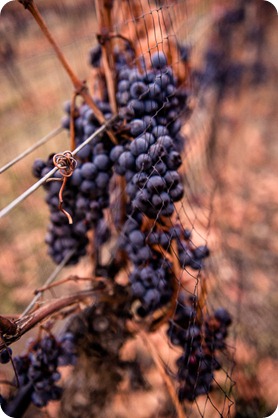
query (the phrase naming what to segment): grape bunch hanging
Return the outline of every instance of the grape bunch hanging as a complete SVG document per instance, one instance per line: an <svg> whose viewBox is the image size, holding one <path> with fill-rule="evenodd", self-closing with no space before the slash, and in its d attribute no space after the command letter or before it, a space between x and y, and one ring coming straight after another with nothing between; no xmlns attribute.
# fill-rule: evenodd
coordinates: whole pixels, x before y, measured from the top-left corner
<svg viewBox="0 0 278 418"><path fill-rule="evenodd" d="M171 344L180 347L183 353L177 360L176 380L179 386L178 401L194 401L197 396L209 393L213 386L214 371L222 367L216 353L225 349L225 340L231 319L225 308L219 308L212 315L200 313L198 297L187 297L180 289L178 279L182 270L193 269L198 273L202 270L205 258L210 255L206 245L195 246L189 229L184 229L179 218L177 206L184 196L184 182L179 170L182 165L182 152L187 143L182 133L182 125L188 116L190 91L187 79L174 71L173 57L177 57L184 68L188 66L186 49L178 44L171 44L171 49L160 47L152 48L146 57L139 55L131 40L119 37L104 40L100 37L100 44L90 51L90 62L96 79L91 98L99 112L108 123L106 131L97 135L72 158L70 152L50 155L47 160L36 159L33 165L33 175L40 180L56 166L60 169L44 185L50 217L45 240L49 255L57 265L71 253L66 265L74 265L93 248L94 254L92 284L96 278L101 285L96 289L101 295L99 309L89 308L83 312L86 328L70 326L59 339L50 332L29 344L26 353L13 359L19 391L12 400L2 400L7 412L12 411L15 404L20 403L20 394L25 393L25 398L39 407L45 406L49 401L62 399L59 366L78 363L80 341L84 339L84 334L94 336L90 355L100 369L99 353L111 354L122 373L123 366L118 354L112 353L106 342L113 319L120 317L123 339L117 346L118 352L126 339L132 337L132 332L126 328L127 321L151 332L167 323L167 335ZM61 125L70 132L73 148L78 147L102 126L98 116L86 100L78 105L76 99L64 105L65 114ZM105 59L108 49L113 67L114 90L108 87ZM2 364L12 359L12 350L6 346L1 353ZM108 247L112 258L103 264L101 255ZM112 287L117 300L105 294ZM118 278L124 276L124 284L119 285ZM118 113L115 119L115 105ZM109 323L107 311L111 316Z"/></svg>

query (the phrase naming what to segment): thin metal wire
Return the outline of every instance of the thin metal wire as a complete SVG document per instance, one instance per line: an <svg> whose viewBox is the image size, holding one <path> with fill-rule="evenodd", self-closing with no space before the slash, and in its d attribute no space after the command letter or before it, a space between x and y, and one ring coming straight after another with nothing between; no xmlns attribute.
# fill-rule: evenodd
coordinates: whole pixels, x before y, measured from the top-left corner
<svg viewBox="0 0 278 418"><path fill-rule="evenodd" d="M62 132L63 128L60 126L55 129L39 140L33 145L28 148L12 160L0 168L0 174L1 174L18 162L45 143L56 136L61 132Z"/></svg>
<svg viewBox="0 0 278 418"><path fill-rule="evenodd" d="M59 265L58 265L45 282L43 287L45 287L51 284L56 278L61 271L65 266L75 252L76 248L74 248L66 255ZM44 292L38 292L24 311L21 315L21 317L23 317L29 313L35 305L36 303L40 298L43 293Z"/></svg>
<svg viewBox="0 0 278 418"><path fill-rule="evenodd" d="M0 219L6 215L14 208L34 192L42 185L46 182L46 180L54 175L59 168L55 167L48 173L37 182L28 189L0 211ZM101 133L108 127L110 123L114 121L118 116L116 115L109 120L104 124L89 137L81 144L74 150L72 151L72 155L76 155L80 150L84 148L84 146L91 142L95 137Z"/></svg>

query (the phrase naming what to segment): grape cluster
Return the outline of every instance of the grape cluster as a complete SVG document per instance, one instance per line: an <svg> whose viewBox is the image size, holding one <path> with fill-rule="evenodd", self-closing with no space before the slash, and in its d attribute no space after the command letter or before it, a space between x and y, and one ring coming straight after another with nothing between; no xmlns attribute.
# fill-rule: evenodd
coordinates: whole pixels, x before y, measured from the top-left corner
<svg viewBox="0 0 278 418"><path fill-rule="evenodd" d="M104 209L108 208L110 203L109 186L113 172L112 168L113 162L110 158L110 154L114 145L107 134L103 133L97 136L77 153L76 157L78 161L77 167L67 181L63 196L63 206L70 214L73 220L73 224L69 225L66 216L58 210L59 201L58 196L61 185L59 182L46 183L44 187L47 191L46 201L50 210L50 222L46 238L49 253L55 263L60 263L71 250L75 251L67 264L76 264L81 256L85 255L88 242L87 234L89 230L96 229L99 242L105 242L109 235L108 226L104 227L103 214ZM73 111L74 121L74 139L76 148L81 144L99 128L100 124L93 111L87 104L83 103ZM53 168L52 156L45 162L39 159L34 162L33 169L34 176L40 179ZM112 115L106 90L104 93L104 100L94 99L96 105L107 121ZM71 102L65 102L64 109L66 114L62 120L62 125L66 130L70 130ZM101 54L101 48L98 47L91 51L91 64L96 67L100 66ZM54 177L62 177L57 172ZM118 60L120 66L120 57L118 53Z"/></svg>
<svg viewBox="0 0 278 418"><path fill-rule="evenodd" d="M13 358L20 386L23 387L31 383L33 388L31 396L32 401L36 406L41 407L45 406L49 401L60 399L62 394L62 388L56 384L60 379L61 375L58 369L59 366L75 364L76 358L74 339L72 334L66 332L60 340L56 340L53 336L47 336L39 341L35 342L27 354L22 356L17 356Z"/></svg>
<svg viewBox="0 0 278 418"><path fill-rule="evenodd" d="M130 68L124 66L119 70L117 91L116 95L120 110L130 124L131 136L136 137L144 132L152 133L156 137L163 135L169 135L174 142L175 146L180 146L183 142L183 138L180 134L181 125L181 121L179 117L186 107L188 92L181 87L177 88L177 82L170 66L168 66L166 57L163 52L156 52L151 55L151 68L146 70L144 61L142 62L143 74L136 67Z"/></svg>
<svg viewBox="0 0 278 418"><path fill-rule="evenodd" d="M67 264L75 264L79 261L80 257L86 254L86 247L88 243L87 232L93 228L97 228L103 217L103 210L109 206L109 184L112 174L112 165L109 156L111 145L109 138L104 135L87 145L77 154L78 164L71 177L68 178L65 189L63 193L63 205L70 214L74 220L73 224L69 224L65 215L59 211L59 200L58 196L61 185L61 182L47 182L44 186L47 191L46 201L50 210L50 223L46 237L46 243L48 244L49 254L56 263L60 263L65 257L69 251L74 250L74 254L70 259ZM81 143L98 128L96 120L87 105L83 104L77 112L79 116L75 118L75 136L76 146ZM40 178L44 176L54 167L52 159L53 155L45 162L39 159L34 161L33 168L33 173L35 177ZM104 111L105 107L103 102L99 102L99 107ZM53 176L61 179L61 174L57 173ZM110 114L105 113L108 118Z"/></svg>
<svg viewBox="0 0 278 418"><path fill-rule="evenodd" d="M142 216L157 220L164 217L170 217L175 211L174 203L182 199L184 191L181 177L177 171L182 163L180 152L183 145L183 138L180 133L181 125L179 115L185 107L187 95L177 87L175 78L165 56L161 51L151 55L151 68L141 74L136 67L123 66L119 71L116 97L122 117L127 121L127 127L132 141L123 141L111 150L110 157L114 164L115 173L125 178L128 201L127 208L128 217L123 227L123 233L120 239L120 246L126 253L133 264L133 268L129 276L133 297L141 302L138 312L143 317L168 302L171 297L173 275L170 264L165 258L159 248L168 249L171 241L170 235L159 230L154 226L152 233L142 232Z"/></svg>
<svg viewBox="0 0 278 418"><path fill-rule="evenodd" d="M126 190L132 204L133 209L141 211L150 218L155 218L159 216L171 216L174 211L174 202L179 201L183 195L183 189L182 182L177 170L182 164L181 157L177 149L181 146L182 140L180 133L181 123L178 117L182 104L171 68L167 65L166 56L162 53L152 54L153 69L142 74L135 68L130 69L125 67L119 71L117 97L120 112L127 121L127 126L130 130L130 135L134 140L115 146L110 155L114 163L115 173L125 177L127 184ZM183 107L187 98L183 96Z"/></svg>
<svg viewBox="0 0 278 418"><path fill-rule="evenodd" d="M74 264L78 262L80 256L85 255L88 241L86 234L88 229L85 218L83 213L77 212L76 199L77 188L72 185L68 187L71 182L71 178L68 182L63 194L63 204L66 209L74 219L74 223L70 225L67 218L59 209L59 199L58 197L61 186L60 181L53 181L45 183L44 187L47 192L46 199L50 212L50 222L45 239L48 246L48 252L57 265L63 260L70 251L74 250L74 253L67 264ZM46 162L39 159L35 160L33 167L33 174L38 178L45 176L54 167L51 155ZM61 178L59 173L55 173L54 178Z"/></svg>
<svg viewBox="0 0 278 418"><path fill-rule="evenodd" d="M261 84L265 79L266 73L266 69L262 62L260 55L254 60L247 61L236 57L233 48L238 46L238 41L234 44L233 36L235 32L240 32L240 30L246 22L246 16L248 15L244 6L240 5L239 7L232 8L224 13L218 20L213 40L209 49L205 51L204 58L204 65L202 70L193 72L193 79L195 79L196 87L204 89L212 87L212 86L217 88L220 100L229 92L230 95L232 89L237 95L242 84L248 80L252 84ZM264 34L261 26L254 23L251 30L245 27L244 31L247 43L257 47L263 42Z"/></svg>
<svg viewBox="0 0 278 418"><path fill-rule="evenodd" d="M198 395L207 394L211 390L214 376L214 371L220 369L221 366L216 356L216 351L225 349L225 339L227 336L227 329L231 323L231 318L228 312L223 308L219 308L211 315L206 317L203 324L197 317L196 308L197 301L195 297L186 303L179 303L176 310L175 316L171 322L167 331L169 338L173 345L178 345L182 347L184 351L182 356L178 358L177 362L178 370L178 379L180 384L179 393L179 397L180 401L186 400L193 401Z"/></svg>
<svg viewBox="0 0 278 418"><path fill-rule="evenodd" d="M177 242L179 261L181 268L190 267L195 270L200 270L203 266L203 260L209 256L209 250L206 245L194 246L191 240L191 233L188 229L182 230L179 226L175 230L177 238Z"/></svg>

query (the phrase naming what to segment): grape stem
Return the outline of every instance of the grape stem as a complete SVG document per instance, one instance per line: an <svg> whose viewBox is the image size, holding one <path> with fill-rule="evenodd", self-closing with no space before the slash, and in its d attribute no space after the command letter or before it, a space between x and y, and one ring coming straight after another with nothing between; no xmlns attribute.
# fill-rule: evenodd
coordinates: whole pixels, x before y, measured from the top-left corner
<svg viewBox="0 0 278 418"><path fill-rule="evenodd" d="M142 340L143 344L147 347L158 370L164 382L170 396L175 407L177 415L177 418L186 418L186 416L182 406L179 401L176 392L175 388L172 381L170 377L167 373L162 359L159 354L156 346L151 340L151 336L144 331L140 330L138 334L139 338Z"/></svg>
<svg viewBox="0 0 278 418"><path fill-rule="evenodd" d="M206 279L200 272L200 294L198 298L198 302L196 310L197 314L196 315L198 320L201 321L203 315L207 314L207 290Z"/></svg>
<svg viewBox="0 0 278 418"><path fill-rule="evenodd" d="M76 92L73 92L70 109L70 149L72 152L75 148L75 126L74 122L75 118L75 104L77 95Z"/></svg>
<svg viewBox="0 0 278 418"><path fill-rule="evenodd" d="M80 277L76 275L73 275L68 277L57 281L48 285L42 287L35 290L35 294L41 293L47 290L49 290L57 286L67 283L71 281L77 282L82 281L87 281L91 282L96 279L89 277Z"/></svg>

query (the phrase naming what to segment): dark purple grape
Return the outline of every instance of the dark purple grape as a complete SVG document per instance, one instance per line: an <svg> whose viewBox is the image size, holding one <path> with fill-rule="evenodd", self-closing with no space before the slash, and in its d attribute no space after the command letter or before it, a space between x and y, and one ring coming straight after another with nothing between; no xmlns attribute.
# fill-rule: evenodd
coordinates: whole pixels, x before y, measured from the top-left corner
<svg viewBox="0 0 278 418"><path fill-rule="evenodd" d="M125 177L127 184L131 184L130 183L132 180L134 175L134 171L132 170L127 169L125 172Z"/></svg>
<svg viewBox="0 0 278 418"><path fill-rule="evenodd" d="M42 176L42 172L45 168L46 167L46 163L42 160L40 159L36 159L33 164L32 169L32 173L34 176L35 177L40 179Z"/></svg>
<svg viewBox="0 0 278 418"><path fill-rule="evenodd" d="M94 163L98 170L103 171L105 171L109 169L111 164L110 165L110 160L108 156L105 154L99 154L101 155L96 155L94 159Z"/></svg>
<svg viewBox="0 0 278 418"><path fill-rule="evenodd" d="M167 171L165 175L164 174L164 178L169 189L174 188L178 185L179 185L181 181L180 176L176 171Z"/></svg>
<svg viewBox="0 0 278 418"><path fill-rule="evenodd" d="M161 175L159 176L163 176L165 175L167 171L167 167L165 163L161 160L157 162L156 162L154 166L154 169L155 173Z"/></svg>
<svg viewBox="0 0 278 418"><path fill-rule="evenodd" d="M159 243L162 247L166 248L169 247L170 243L170 237L169 233L165 232L162 232L160 235Z"/></svg>
<svg viewBox="0 0 278 418"><path fill-rule="evenodd" d="M56 223L60 225L64 225L68 223L67 219L62 212L55 211L50 214L50 220L52 223Z"/></svg>
<svg viewBox="0 0 278 418"><path fill-rule="evenodd" d="M169 136L169 132L167 128L164 126L162 125L158 125L153 128L152 133L154 136L158 138L158 137L163 136Z"/></svg>
<svg viewBox="0 0 278 418"><path fill-rule="evenodd" d="M184 250L179 252L179 261L182 268L184 268L190 265L193 259L193 254L191 250L185 248Z"/></svg>
<svg viewBox="0 0 278 418"><path fill-rule="evenodd" d="M157 102L154 100L146 100L144 103L144 109L146 114L148 114L152 115L157 111L159 107Z"/></svg>
<svg viewBox="0 0 278 418"><path fill-rule="evenodd" d="M162 176L154 175L149 178L147 182L147 189L151 192L157 192L157 193L161 192L165 189L166 185L166 183Z"/></svg>
<svg viewBox="0 0 278 418"><path fill-rule="evenodd" d="M0 362L1 364L5 364L9 362L11 358L12 354L12 349L9 347L5 348L0 352Z"/></svg>
<svg viewBox="0 0 278 418"><path fill-rule="evenodd" d="M67 130L71 129L70 128L70 117L68 116L63 116L61 120L61 127Z"/></svg>
<svg viewBox="0 0 278 418"><path fill-rule="evenodd" d="M150 155L146 153L147 154L140 154L136 159L136 169L139 171L145 171L149 170L152 166L153 162L152 163L152 159Z"/></svg>
<svg viewBox="0 0 278 418"><path fill-rule="evenodd" d="M166 88L166 93L167 97L172 96L175 92L176 90L173 84L168 84Z"/></svg>
<svg viewBox="0 0 278 418"><path fill-rule="evenodd" d="M169 191L170 197L171 197L173 202L177 202L181 200L184 194L184 190L182 185L181 184L177 184L176 187L172 188L171 187Z"/></svg>
<svg viewBox="0 0 278 418"><path fill-rule="evenodd" d="M176 151L171 151L167 157L166 162L167 165L170 170L176 170L181 166L182 162L182 160L180 154Z"/></svg>
<svg viewBox="0 0 278 418"><path fill-rule="evenodd" d="M194 257L197 259L202 259L209 256L209 250L207 246L205 245L204 245L197 247L194 251Z"/></svg>
<svg viewBox="0 0 278 418"><path fill-rule="evenodd" d="M142 171L140 171L133 176L132 181L134 184L140 188L142 188L144 187L149 176L148 176L146 172Z"/></svg>
<svg viewBox="0 0 278 418"><path fill-rule="evenodd" d="M88 158L91 154L91 148L89 144L85 145L80 151L78 151L77 155L80 159L84 160Z"/></svg>
<svg viewBox="0 0 278 418"><path fill-rule="evenodd" d="M84 210L86 210L88 207L89 203L88 199L83 196L78 196L76 201L76 205L77 209Z"/></svg>
<svg viewBox="0 0 278 418"><path fill-rule="evenodd" d="M180 58L183 62L187 63L189 59L190 55L190 46L188 45L179 45L178 50L179 50Z"/></svg>
<svg viewBox="0 0 278 418"><path fill-rule="evenodd" d="M99 44L95 46L95 47L90 50L89 55L89 63L90 63L92 67L97 68L101 65L100 64L102 54L102 50L100 45Z"/></svg>
<svg viewBox="0 0 278 418"><path fill-rule="evenodd" d="M160 234L156 232L151 232L148 236L148 243L151 245L158 245L160 240ZM158 196L159 195L154 195L152 199L153 201L154 196Z"/></svg>
<svg viewBox="0 0 278 418"><path fill-rule="evenodd" d="M126 187L126 192L132 200L135 196L138 191L138 186L137 186L132 183L128 183Z"/></svg>
<svg viewBox="0 0 278 418"><path fill-rule="evenodd" d="M152 158L155 164L162 158L166 155L166 151L162 144L160 144L154 143L156 144L151 145L149 149L149 154Z"/></svg>
<svg viewBox="0 0 278 418"><path fill-rule="evenodd" d="M128 91L127 91L120 93L119 91L116 95L116 96L118 104L122 106L126 106L128 103L130 99L130 95Z"/></svg>
<svg viewBox="0 0 278 418"><path fill-rule="evenodd" d="M173 204L173 203L170 202L168 205L164 206L161 210L161 215L167 217L171 217L174 212L175 208Z"/></svg>
<svg viewBox="0 0 278 418"><path fill-rule="evenodd" d="M144 233L143 233L139 230L133 230L129 235L129 239L132 245L136 246L134 247L139 247L139 248L143 246L144 245L145 237Z"/></svg>
<svg viewBox="0 0 278 418"><path fill-rule="evenodd" d="M146 115L143 118L143 119L147 126L148 130L152 130L156 125L156 121L154 116Z"/></svg>
<svg viewBox="0 0 278 418"><path fill-rule="evenodd" d="M142 299L143 299L143 304L149 306L157 305L159 303L160 299L161 296L159 291L156 289L149 289L147 291Z"/></svg>
<svg viewBox="0 0 278 418"><path fill-rule="evenodd" d="M122 93L129 90L130 84L128 80L126 79L121 80L118 84L118 91Z"/></svg>
<svg viewBox="0 0 278 418"><path fill-rule="evenodd" d="M172 122L170 126L169 124L169 129L171 133L171 136L175 137L175 143L177 143L178 142L176 137L179 132L181 128L181 123L179 119L176 119L173 124Z"/></svg>
<svg viewBox="0 0 278 418"><path fill-rule="evenodd" d="M83 235L85 236L87 232L87 227L85 223L83 222L85 221L79 221L81 222L74 223L74 232L77 234L82 236Z"/></svg>
<svg viewBox="0 0 278 418"><path fill-rule="evenodd" d="M119 70L118 79L121 80L128 80L129 78L130 72L130 68L124 67Z"/></svg>
<svg viewBox="0 0 278 418"><path fill-rule="evenodd" d="M156 82L159 86L164 94L164 98L165 96L165 90L171 81L172 81L170 76L168 74L164 73L165 74L160 74L156 76ZM170 102L165 101L165 105ZM164 107L165 109L165 106Z"/></svg>
<svg viewBox="0 0 278 418"><path fill-rule="evenodd" d="M186 240L190 240L191 238L192 233L189 229L185 229L183 232L184 239Z"/></svg>
<svg viewBox="0 0 278 418"><path fill-rule="evenodd" d="M160 96L161 92L161 90L160 86L156 83L150 83L148 87L149 89L149 95L150 99L156 99Z"/></svg>
<svg viewBox="0 0 278 418"><path fill-rule="evenodd" d="M84 178L88 180L94 180L98 172L98 169L95 164L90 162L87 162L82 165L80 170L83 177Z"/></svg>
<svg viewBox="0 0 278 418"><path fill-rule="evenodd" d="M124 151L120 156L118 160L118 164L123 168L126 170L131 170L133 169L135 164L135 160L133 154L129 151Z"/></svg>
<svg viewBox="0 0 278 418"><path fill-rule="evenodd" d="M172 150L174 144L172 139L171 137L167 135L159 136L156 143L162 145L167 151L171 151L171 148Z"/></svg>
<svg viewBox="0 0 278 418"><path fill-rule="evenodd" d="M120 156L124 151L124 147L121 145L117 145L113 148L112 149L110 153L110 157L111 161L115 162L116 161L118 160Z"/></svg>
<svg viewBox="0 0 278 418"><path fill-rule="evenodd" d="M151 55L151 61L153 68L158 69L158 70L164 68L167 64L167 59L164 53L160 51L159 52L155 52L155 53Z"/></svg>
<svg viewBox="0 0 278 418"><path fill-rule="evenodd" d="M143 136L141 136L132 141L130 146L130 150L133 155L136 156L147 152L149 147L149 141Z"/></svg>
<svg viewBox="0 0 278 418"><path fill-rule="evenodd" d="M130 89L130 93L132 98L135 99L141 99L148 91L148 87L144 82L140 81L136 81L131 85Z"/></svg>
<svg viewBox="0 0 278 418"><path fill-rule="evenodd" d="M134 68L129 70L129 79L130 83L138 82L143 81L143 76L142 76L137 68Z"/></svg>
<svg viewBox="0 0 278 418"><path fill-rule="evenodd" d="M199 259L197 259L193 258L190 262L190 267L195 270L201 270L203 265L201 260Z"/></svg>
<svg viewBox="0 0 278 418"><path fill-rule="evenodd" d="M104 172L100 172L97 176L95 182L96 182L96 186L101 189L105 189L107 190L109 186L110 176L109 174Z"/></svg>
<svg viewBox="0 0 278 418"><path fill-rule="evenodd" d="M147 129L147 125L145 121L140 119L133 119L130 123L130 132L132 136L136 137L141 134Z"/></svg>
<svg viewBox="0 0 278 418"><path fill-rule="evenodd" d="M127 111L130 116L142 115L144 113L145 109L144 103L138 100L134 99L133 99L129 101L127 107Z"/></svg>
<svg viewBox="0 0 278 418"><path fill-rule="evenodd" d="M162 206L166 206L171 203L171 199L168 193L167 192L163 192L158 195L153 195L152 200L152 204L153 202L154 206L159 208Z"/></svg>
<svg viewBox="0 0 278 418"><path fill-rule="evenodd" d="M92 192L96 189L96 183L94 181L88 180L84 180L81 185L80 187L80 191L82 191L84 193L88 194Z"/></svg>
<svg viewBox="0 0 278 418"><path fill-rule="evenodd" d="M150 195L146 189L143 189L138 192L135 199L132 201L132 205L133 207L143 211L148 207L148 203L150 202Z"/></svg>
<svg viewBox="0 0 278 418"><path fill-rule="evenodd" d="M232 322L232 320L231 316L228 311L224 308L218 308L214 313L215 318L225 325L225 326L229 326Z"/></svg>
<svg viewBox="0 0 278 418"><path fill-rule="evenodd" d="M154 144L156 140L154 136L155 135L150 134L152 133L146 132L141 136L141 137L145 138L148 143L150 146Z"/></svg>
<svg viewBox="0 0 278 418"><path fill-rule="evenodd" d="M134 297L137 298L142 298L144 295L146 291L146 290L143 284L138 282L133 282L131 286L131 291Z"/></svg>
<svg viewBox="0 0 278 418"><path fill-rule="evenodd" d="M78 187L81 185L83 178L83 176L80 168L76 168L73 173L70 179L71 185Z"/></svg>
<svg viewBox="0 0 278 418"><path fill-rule="evenodd" d="M64 112L66 112L69 116L71 112L71 101L69 100L65 101L63 104L63 108Z"/></svg>

